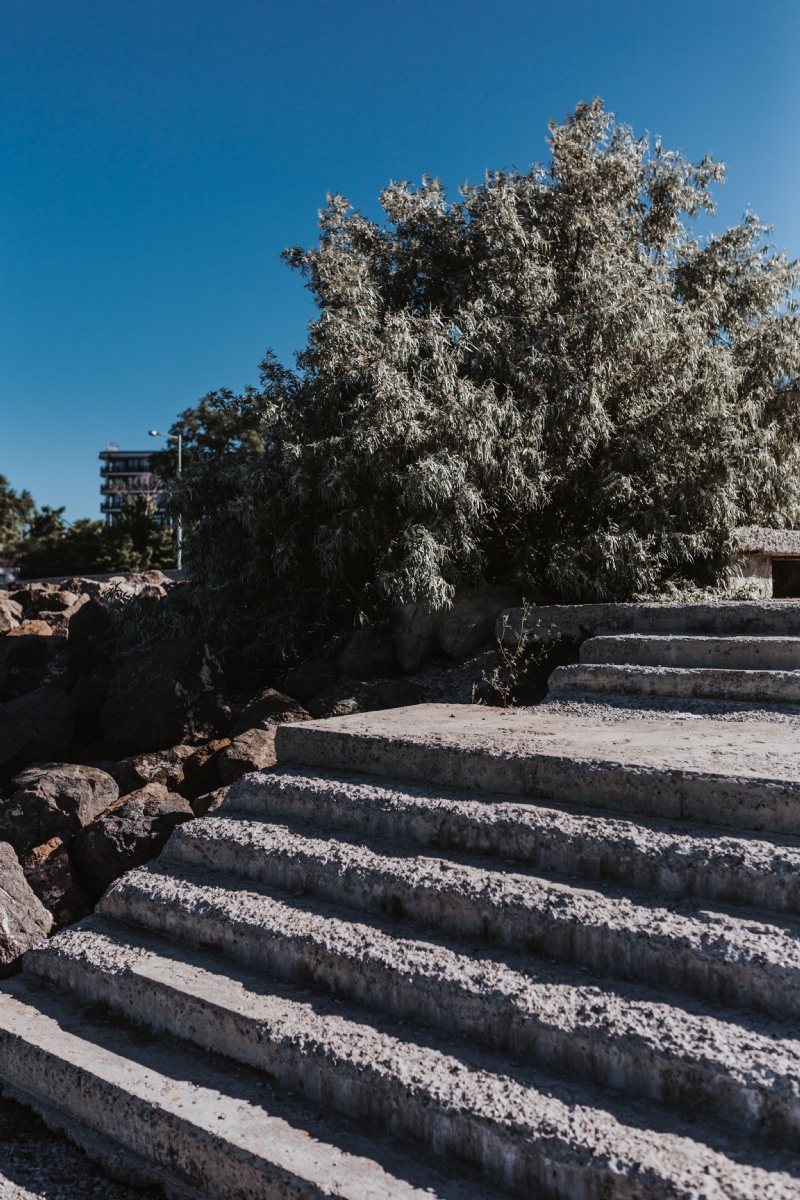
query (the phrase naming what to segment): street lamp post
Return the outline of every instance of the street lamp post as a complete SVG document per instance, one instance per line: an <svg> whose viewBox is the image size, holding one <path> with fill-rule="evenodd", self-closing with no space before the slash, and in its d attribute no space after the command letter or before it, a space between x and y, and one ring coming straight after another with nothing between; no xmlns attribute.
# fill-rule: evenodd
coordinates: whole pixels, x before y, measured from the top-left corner
<svg viewBox="0 0 800 1200"><path fill-rule="evenodd" d="M170 434L161 433L155 430L150 430L148 436L158 437L162 437L168 440L175 440L177 443L177 474L180 478L182 467L182 435L179 433L174 435ZM176 528L176 565L178 570L182 570L182 525L180 516L178 516Z"/></svg>

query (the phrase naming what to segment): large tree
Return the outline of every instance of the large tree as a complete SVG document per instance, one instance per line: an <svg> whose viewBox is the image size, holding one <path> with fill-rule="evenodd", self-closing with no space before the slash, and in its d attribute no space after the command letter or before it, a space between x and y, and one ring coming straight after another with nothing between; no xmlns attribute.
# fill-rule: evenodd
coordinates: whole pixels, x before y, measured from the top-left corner
<svg viewBox="0 0 800 1200"><path fill-rule="evenodd" d="M379 226L333 195L321 215L319 245L285 252L287 262L302 272L320 311L293 372L266 358L259 390L207 396L205 413L216 413L216 437L195 427L187 470L171 494L187 525L189 557L213 617L233 637L260 638L272 653L295 653L401 600L446 604L457 585L516 580L528 594L555 600L622 600L689 583L708 585L721 580L737 524L797 525L800 520L800 329L797 312L798 265L766 245L766 228L751 214L719 236L695 237L692 220L714 210L709 187L723 178L722 166L708 159L696 164L632 134L595 100L549 129L550 163L491 174L450 203L437 180L392 184L380 196L387 222Z"/></svg>

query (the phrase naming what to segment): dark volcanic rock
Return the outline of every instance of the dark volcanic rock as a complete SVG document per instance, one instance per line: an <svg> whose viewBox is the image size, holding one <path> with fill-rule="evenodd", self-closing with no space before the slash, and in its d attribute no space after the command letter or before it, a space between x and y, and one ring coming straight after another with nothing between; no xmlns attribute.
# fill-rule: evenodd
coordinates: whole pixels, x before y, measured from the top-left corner
<svg viewBox="0 0 800 1200"><path fill-rule="evenodd" d="M61 689L53 687L40 687L0 706L0 776L9 774L34 761L52 761L63 757L72 739L75 721L75 704L71 697Z"/></svg>
<svg viewBox="0 0 800 1200"><path fill-rule="evenodd" d="M310 719L310 714L293 698L272 688L267 688L244 709L230 733L230 737L234 738L250 729L266 729L279 723L306 721Z"/></svg>
<svg viewBox="0 0 800 1200"><path fill-rule="evenodd" d="M52 631L44 622L37 621L24 623L6 633L0 642L0 657L3 665L9 669L39 666L47 662L56 645L64 645L61 638L55 644Z"/></svg>
<svg viewBox="0 0 800 1200"><path fill-rule="evenodd" d="M5 978L19 970L19 959L24 952L44 940L53 925L53 918L30 887L12 846L0 841L0 978Z"/></svg>
<svg viewBox="0 0 800 1200"><path fill-rule="evenodd" d="M26 878L31 888L54 918L55 928L59 929L80 919L90 911L88 900L76 877L66 848L60 838L54 838L32 850L20 860Z"/></svg>
<svg viewBox="0 0 800 1200"><path fill-rule="evenodd" d="M221 782L226 785L233 783L243 775L275 764L277 760L274 745L276 724L266 729L251 729L244 732L231 741L230 745L222 751L218 763L218 772Z"/></svg>
<svg viewBox="0 0 800 1200"><path fill-rule="evenodd" d="M183 778L178 791L192 802L193 810L195 798L215 791L220 787L221 781L219 775L219 760L223 751L230 745L230 737L211 741L197 748L183 763Z"/></svg>
<svg viewBox="0 0 800 1200"><path fill-rule="evenodd" d="M77 764L46 764L29 768L16 776L12 783L14 790L10 798L0 803L0 838L11 843L19 856L27 855L33 848L58 837L68 846L79 831L118 799L118 788L111 776L96 768Z"/></svg>
<svg viewBox="0 0 800 1200"><path fill-rule="evenodd" d="M184 778L184 764L195 752L193 746L181 745L166 750L133 756L122 760L108 768L118 785L120 796L123 797L151 783L161 783L170 791L177 791Z"/></svg>
<svg viewBox="0 0 800 1200"><path fill-rule="evenodd" d="M157 646L146 653L127 658L111 681L101 717L105 738L129 753L166 749L183 742L199 742L225 732L230 720L224 704L224 683L220 665L202 639L177 639Z"/></svg>
<svg viewBox="0 0 800 1200"><path fill-rule="evenodd" d="M92 599L82 605L69 619L68 632L68 639L71 645L86 645L103 641L111 635L112 629L112 617L106 606L96 599Z"/></svg>
<svg viewBox="0 0 800 1200"><path fill-rule="evenodd" d="M147 785L83 829L72 846L70 856L83 886L93 901L97 901L112 882L133 867L142 865L159 854L176 826L193 818L194 814L187 800L156 783Z"/></svg>
<svg viewBox="0 0 800 1200"><path fill-rule="evenodd" d="M369 684L346 675L323 689L321 693L308 702L308 711L313 719L320 719L367 711L371 710L371 696Z"/></svg>
<svg viewBox="0 0 800 1200"><path fill-rule="evenodd" d="M336 665L341 674L362 680L368 680L392 674L393 666L393 651L391 637L374 627L364 627L354 632L337 658Z"/></svg>
<svg viewBox="0 0 800 1200"><path fill-rule="evenodd" d="M218 788L210 793L204 794L191 801L191 807L196 817L202 817L216 810L221 805L229 790L230 785Z"/></svg>
<svg viewBox="0 0 800 1200"><path fill-rule="evenodd" d="M337 672L334 665L330 660L323 658L316 658L288 672L284 681L283 686L285 694L305 704L337 679Z"/></svg>
<svg viewBox="0 0 800 1200"><path fill-rule="evenodd" d="M495 620L503 610L518 605L521 598L518 589L500 585L477 588L458 589L455 594L452 607L438 613L436 625L438 642L442 650L452 658L462 658L472 653L494 638Z"/></svg>

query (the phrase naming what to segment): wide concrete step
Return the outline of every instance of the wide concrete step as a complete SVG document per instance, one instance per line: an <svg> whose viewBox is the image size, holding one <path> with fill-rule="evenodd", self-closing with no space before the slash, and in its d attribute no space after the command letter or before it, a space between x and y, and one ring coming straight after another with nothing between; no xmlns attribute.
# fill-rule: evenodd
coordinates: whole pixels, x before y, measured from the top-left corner
<svg viewBox="0 0 800 1200"><path fill-rule="evenodd" d="M796 600L766 600L762 601L715 601L707 603L653 602L637 603L608 603L538 606L532 612L521 609L508 609L505 626L501 615L496 622L496 635L514 645L523 622L529 633L532 628L545 640L553 630L565 638L582 640L589 636L627 634L685 634L713 636L800 636L800 602Z"/></svg>
<svg viewBox="0 0 800 1200"><path fill-rule="evenodd" d="M102 913L27 958L28 971L69 987L73 960L84 961L87 930L97 935L90 948L96 959L108 929L113 937L120 921L222 953L235 961L401 1019L413 1028L427 1025L512 1054L515 1059L644 1096L686 1110L714 1113L747 1129L795 1144L800 1134L800 1047L796 1026L759 1025L752 1017L741 1027L736 1014L710 1013L665 1002L662 995L632 984L590 983L580 971L475 949L466 943L397 935L387 921L345 921L331 905L256 889L244 891L220 875L157 865L132 872L114 885L102 902Z"/></svg>
<svg viewBox="0 0 800 1200"><path fill-rule="evenodd" d="M428 785L443 785L668 819L686 819L708 824L800 835L800 741L793 726L764 721L748 723L745 735L740 725L707 719L688 721L670 718L609 721L589 716L568 718L541 707L531 710L501 710L468 705L421 705L411 708L277 726L275 743L278 761L317 768L369 774Z"/></svg>
<svg viewBox="0 0 800 1200"><path fill-rule="evenodd" d="M604 664L773 671L791 672L800 670L800 636L710 636L679 634L632 634L595 636L583 642L580 648L580 662L587 664Z"/></svg>
<svg viewBox="0 0 800 1200"><path fill-rule="evenodd" d="M640 698L676 698L686 700L711 700L742 703L743 702L800 705L800 672L779 670L739 670L703 667L646 666L582 663L555 668L548 680L549 695L554 698L583 694L621 695Z"/></svg>
<svg viewBox="0 0 800 1200"><path fill-rule="evenodd" d="M592 879L605 879L635 887L680 896L699 896L731 903L800 913L800 840L783 837L732 836L726 828L693 827L685 822L638 821L582 812L574 806L555 808L520 802L518 797L481 795L453 789L417 787L376 777L320 771L310 774L299 768L278 767L243 777L229 791L223 811L241 811L270 821L309 820L367 834L413 841L426 846L528 864L541 870Z"/></svg>
<svg viewBox="0 0 800 1200"><path fill-rule="evenodd" d="M169 943L94 933L72 929L69 939L55 939L55 948L69 940L73 952L62 955L57 981L92 1003L102 1003L120 1017L144 1022L152 1029L267 1073L282 1087L301 1090L307 1104L310 1100L479 1168L486 1177L525 1194L610 1197L661 1197L715 1195L730 1197L800 1196L800 1179L779 1168L793 1161L729 1136L709 1122L698 1122L691 1138L678 1132L680 1121L639 1101L635 1109L593 1105L591 1093L542 1081L523 1069L473 1052L467 1045L438 1044L428 1036L394 1035L353 1009L334 1010L333 1003L301 996L287 986L275 990L261 977L232 976L219 970L219 961L201 954L173 956Z"/></svg>
<svg viewBox="0 0 800 1200"><path fill-rule="evenodd" d="M217 870L286 890L301 890L352 908L410 919L445 932L581 965L599 971L681 989L733 1005L751 1006L781 1018L800 1015L800 930L787 916L778 925L757 916L705 911L695 902L685 900L668 908L618 893L583 888L517 872L498 870L414 852L398 855L396 844L368 845L363 837L352 843L333 833L328 837L310 836L286 826L232 817L212 817L176 828L161 859Z"/></svg>
<svg viewBox="0 0 800 1200"><path fill-rule="evenodd" d="M482 1185L450 1181L418 1146L410 1153L390 1138L372 1137L336 1114L276 1092L269 1077L220 1059L187 1043L120 1022L112 1015L102 1014L25 976L5 982L0 993L0 1074L5 1092L38 1111L51 1126L61 1129L113 1174L129 1183L158 1183L168 1196L189 1200L318 1200L323 1196L354 1200L428 1200L430 1194L462 1200L490 1200Z"/></svg>

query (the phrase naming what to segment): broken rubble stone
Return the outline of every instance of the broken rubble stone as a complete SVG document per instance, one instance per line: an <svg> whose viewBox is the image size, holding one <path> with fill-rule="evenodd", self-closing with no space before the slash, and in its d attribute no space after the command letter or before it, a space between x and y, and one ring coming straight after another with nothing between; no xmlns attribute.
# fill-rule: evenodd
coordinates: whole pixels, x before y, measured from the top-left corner
<svg viewBox="0 0 800 1200"><path fill-rule="evenodd" d="M230 737L234 738L250 729L257 728L265 729L278 723L303 721L310 719L309 713L293 698L272 688L267 688L245 708L230 732Z"/></svg>
<svg viewBox="0 0 800 1200"><path fill-rule="evenodd" d="M336 681L337 673L335 666L330 660L323 658L316 658L289 671L284 680L283 687L286 694L304 704L318 694L325 688Z"/></svg>
<svg viewBox="0 0 800 1200"><path fill-rule="evenodd" d="M343 676L308 703L308 711L314 719L319 719L417 704L424 700L423 688L407 680L397 678L362 681Z"/></svg>
<svg viewBox="0 0 800 1200"><path fill-rule="evenodd" d="M277 760L275 752L275 731L277 724L267 729L251 729L244 732L231 741L230 745L222 751L218 763L219 777L223 784L231 784L246 774L275 764Z"/></svg>
<svg viewBox="0 0 800 1200"><path fill-rule="evenodd" d="M68 609L77 603L79 599L79 593L59 589L58 590L38 592L32 598L33 608L38 612L44 611L51 612L60 612Z"/></svg>
<svg viewBox="0 0 800 1200"><path fill-rule="evenodd" d="M196 817L201 817L205 816L219 808L230 789L230 784L216 789L213 791L200 796L191 801L191 807Z"/></svg>
<svg viewBox="0 0 800 1200"><path fill-rule="evenodd" d="M225 733L231 721L224 700L224 682L221 667L208 646L201 638L185 638L163 643L146 652L126 659L109 684L106 703L100 713L105 737L129 754L165 749L186 742L196 743Z"/></svg>
<svg viewBox="0 0 800 1200"><path fill-rule="evenodd" d="M13 678L10 671L5 667L0 665L0 703L10 696L12 686Z"/></svg>
<svg viewBox="0 0 800 1200"><path fill-rule="evenodd" d="M25 622L16 628L7 632L0 643L0 660L7 668L11 669L42 665L47 662L50 655L64 644L63 638L54 638L53 632L45 622ZM32 625L40 626L48 632L44 633L29 630Z"/></svg>
<svg viewBox="0 0 800 1200"><path fill-rule="evenodd" d="M80 919L90 911L88 899L80 885L71 863L67 849L60 838L53 838L42 845L35 847L26 855L22 856L21 863L26 878L31 888L54 918L54 928L59 929Z"/></svg>
<svg viewBox="0 0 800 1200"><path fill-rule="evenodd" d="M62 759L72 739L75 720L75 704L67 693L58 688L40 687L16 699L11 700L0 706L0 776L5 777L35 761L44 762Z"/></svg>
<svg viewBox="0 0 800 1200"><path fill-rule="evenodd" d="M392 674L393 666L393 651L391 639L388 635L374 627L369 626L354 631L345 646L336 659L336 666L341 674L362 680L368 680Z"/></svg>
<svg viewBox="0 0 800 1200"><path fill-rule="evenodd" d="M232 743L230 738L213 740L193 750L190 756L185 759L183 765L183 779L177 790L194 804L194 799L218 789L221 783L218 768L220 755Z"/></svg>
<svg viewBox="0 0 800 1200"><path fill-rule="evenodd" d="M69 619L68 638L71 645L80 646L102 642L112 634L112 618L109 609L98 599L90 599L75 610Z"/></svg>
<svg viewBox="0 0 800 1200"><path fill-rule="evenodd" d="M110 770L119 787L120 796L123 797L151 783L161 783L171 791L177 791L184 778L184 763L194 752L194 747L187 745L179 745L170 749L132 756L117 762Z"/></svg>
<svg viewBox="0 0 800 1200"><path fill-rule="evenodd" d="M59 836L68 847L79 831L118 799L118 788L111 776L93 767L70 763L49 763L35 766L21 772L12 781L13 792L10 797L0 803L0 838L11 843L19 856L24 856L37 846Z"/></svg>
<svg viewBox="0 0 800 1200"><path fill-rule="evenodd" d="M92 901L98 900L112 882L133 867L140 866L159 854L177 825L194 818L189 802L183 797L167 790L162 784L152 783L133 793L83 829L77 837L70 850L70 856L79 878Z"/></svg>
<svg viewBox="0 0 800 1200"><path fill-rule="evenodd" d="M23 870L11 845L0 841L0 978L6 978L20 969L20 959L22 954L45 939L53 924L53 917L35 894L26 879Z"/></svg>
<svg viewBox="0 0 800 1200"><path fill-rule="evenodd" d="M315 697L308 702L307 709L313 719L321 719L367 711L370 707L370 690L366 682L344 675L324 689Z"/></svg>

